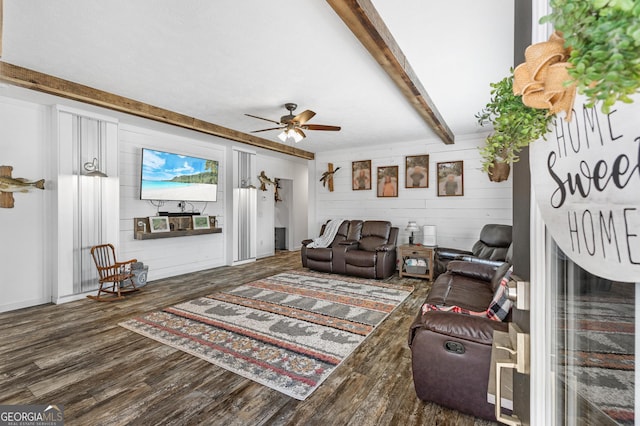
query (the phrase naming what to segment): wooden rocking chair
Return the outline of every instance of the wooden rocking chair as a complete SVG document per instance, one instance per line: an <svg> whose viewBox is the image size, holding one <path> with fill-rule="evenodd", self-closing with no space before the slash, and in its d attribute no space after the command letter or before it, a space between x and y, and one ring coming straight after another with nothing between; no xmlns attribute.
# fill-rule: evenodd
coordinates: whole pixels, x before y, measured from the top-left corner
<svg viewBox="0 0 640 426"><path fill-rule="evenodd" d="M90 251L99 274L99 282L100 286L97 295L89 295L88 298L99 301L113 301L125 299L123 294L139 290L133 280L134 275L131 271L131 264L138 261L136 259L132 259L125 262L116 262L115 249L112 244L104 244L92 247ZM114 296L109 296L101 295L101 293L106 293ZM129 283L125 284L128 279Z"/></svg>

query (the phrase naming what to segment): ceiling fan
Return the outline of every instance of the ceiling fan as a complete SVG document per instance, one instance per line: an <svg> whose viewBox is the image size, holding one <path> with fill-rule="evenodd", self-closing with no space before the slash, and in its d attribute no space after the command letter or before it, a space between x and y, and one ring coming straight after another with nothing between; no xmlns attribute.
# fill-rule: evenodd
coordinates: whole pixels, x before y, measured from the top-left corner
<svg viewBox="0 0 640 426"><path fill-rule="evenodd" d="M269 119L249 114L244 114L247 116L271 122L281 126L253 131L251 133L261 132L275 130L283 130L278 136L284 143L289 138L293 138L296 143L307 137L303 130L339 131L342 127L316 124L307 124L307 121L317 114L310 110L306 110L294 117L293 112L297 107L296 103L286 103L284 106L290 113L281 117L279 121Z"/></svg>

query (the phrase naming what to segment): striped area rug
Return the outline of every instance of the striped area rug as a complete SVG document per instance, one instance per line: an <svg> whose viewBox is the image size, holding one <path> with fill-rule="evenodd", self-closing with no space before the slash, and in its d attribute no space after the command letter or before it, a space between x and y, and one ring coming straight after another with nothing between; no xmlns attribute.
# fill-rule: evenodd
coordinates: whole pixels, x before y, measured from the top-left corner
<svg viewBox="0 0 640 426"><path fill-rule="evenodd" d="M280 274L154 312L120 323L123 327L208 361L235 373L300 400L306 399L331 373L413 290L409 287L393 285L380 282L305 271L293 271Z"/></svg>

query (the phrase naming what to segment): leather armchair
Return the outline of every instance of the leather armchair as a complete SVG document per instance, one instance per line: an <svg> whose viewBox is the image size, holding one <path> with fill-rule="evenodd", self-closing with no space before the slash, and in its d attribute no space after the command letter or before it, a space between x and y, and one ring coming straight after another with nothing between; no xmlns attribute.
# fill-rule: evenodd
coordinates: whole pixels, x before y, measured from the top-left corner
<svg viewBox="0 0 640 426"><path fill-rule="evenodd" d="M340 244L345 247L344 256L344 269L346 274L350 275L376 279L384 279L394 274L396 269L396 247L398 232L398 227L392 227L390 222L386 221L364 221L359 240L346 240Z"/></svg>
<svg viewBox="0 0 640 426"><path fill-rule="evenodd" d="M487 224L481 229L479 240L472 247L471 251L452 248L438 248L436 254L436 274L438 275L446 270L448 263L453 260L462 260L470 262L481 263L489 265L495 268L510 260L512 255L512 226L499 224Z"/></svg>

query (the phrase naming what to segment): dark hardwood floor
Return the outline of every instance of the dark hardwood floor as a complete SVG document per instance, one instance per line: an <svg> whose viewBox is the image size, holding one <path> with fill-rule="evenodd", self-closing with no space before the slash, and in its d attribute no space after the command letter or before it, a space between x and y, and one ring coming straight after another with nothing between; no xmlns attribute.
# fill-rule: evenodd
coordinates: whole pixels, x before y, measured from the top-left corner
<svg viewBox="0 0 640 426"><path fill-rule="evenodd" d="M417 290L305 401L296 400L195 357L120 327L118 323L134 316L290 269L301 268L299 252L278 252L276 256L239 266L218 268L151 282L140 291L119 302L101 303L86 299L61 305L46 305L0 314L0 404L63 404L66 425L111 425L128 424L151 425L257 425L488 425L492 423L418 400L413 389L407 334L409 326L429 288L427 281L394 276L391 282L415 286Z"/></svg>

